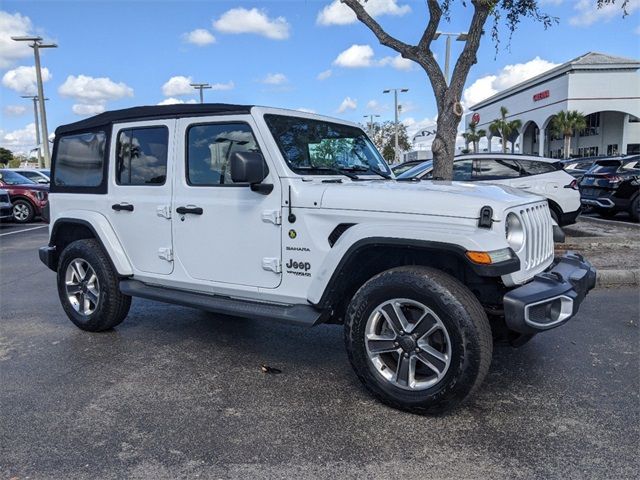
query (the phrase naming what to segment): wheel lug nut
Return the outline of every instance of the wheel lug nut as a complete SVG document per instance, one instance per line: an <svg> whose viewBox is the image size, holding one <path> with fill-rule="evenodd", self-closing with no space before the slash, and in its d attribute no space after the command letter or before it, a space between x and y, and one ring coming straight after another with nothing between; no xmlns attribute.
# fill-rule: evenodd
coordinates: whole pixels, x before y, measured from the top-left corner
<svg viewBox="0 0 640 480"><path fill-rule="evenodd" d="M404 356L406 358L410 357L409 356L409 353L405 353Z"/></svg>
<svg viewBox="0 0 640 480"><path fill-rule="evenodd" d="M416 348L415 351L417 353L421 352L420 351L420 348Z"/></svg>
<svg viewBox="0 0 640 480"><path fill-rule="evenodd" d="M399 346L399 342L394 342L394 346L398 347Z"/></svg>

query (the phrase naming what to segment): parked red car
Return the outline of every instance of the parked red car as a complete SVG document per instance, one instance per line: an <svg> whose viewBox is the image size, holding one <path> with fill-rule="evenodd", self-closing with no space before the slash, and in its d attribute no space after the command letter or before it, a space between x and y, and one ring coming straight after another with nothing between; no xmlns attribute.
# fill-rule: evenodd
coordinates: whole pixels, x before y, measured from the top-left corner
<svg viewBox="0 0 640 480"><path fill-rule="evenodd" d="M7 169L0 169L0 188L8 191L10 196L13 207L13 213L14 221L18 223L26 223L30 222L36 217L41 217L48 202L48 193L49 189L48 185L38 184L11 170Z"/></svg>

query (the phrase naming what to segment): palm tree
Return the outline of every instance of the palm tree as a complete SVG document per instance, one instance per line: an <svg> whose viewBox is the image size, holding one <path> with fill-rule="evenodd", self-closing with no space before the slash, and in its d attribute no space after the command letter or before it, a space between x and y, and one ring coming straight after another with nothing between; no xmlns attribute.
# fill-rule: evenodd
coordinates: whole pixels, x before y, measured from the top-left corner
<svg viewBox="0 0 640 480"><path fill-rule="evenodd" d="M462 135L466 142L472 144L474 153L478 153L479 142L482 138L486 136L486 131L483 129L476 130L477 122L469 122L468 131L462 134Z"/></svg>
<svg viewBox="0 0 640 480"><path fill-rule="evenodd" d="M513 145L515 141L515 137L512 136L518 133L522 125L520 120L507 121L508 112L507 108L501 105L500 110L501 118L495 120L491 123L489 128L492 134L501 137L502 152L507 153L507 142L511 141L513 151Z"/></svg>
<svg viewBox="0 0 640 480"><path fill-rule="evenodd" d="M553 134L558 137L563 137L564 141L564 158L570 158L571 139L575 133L585 129L587 125L585 116L576 110L569 111L560 111L552 118L550 127Z"/></svg>

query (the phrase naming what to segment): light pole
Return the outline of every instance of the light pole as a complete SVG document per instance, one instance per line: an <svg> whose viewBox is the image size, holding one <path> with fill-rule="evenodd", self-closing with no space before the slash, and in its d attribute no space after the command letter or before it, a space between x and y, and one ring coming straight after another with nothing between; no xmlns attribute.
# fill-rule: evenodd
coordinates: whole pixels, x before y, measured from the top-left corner
<svg viewBox="0 0 640 480"><path fill-rule="evenodd" d="M371 136L373 133L373 122L374 124L373 118L377 118L381 116L377 114L368 114L363 116L364 118L368 118L369 120L369 135Z"/></svg>
<svg viewBox="0 0 640 480"><path fill-rule="evenodd" d="M395 141L394 146L395 144L394 157L394 163L399 160L399 155L398 132L398 92L405 93L409 91L407 88L394 88L388 89L383 90L383 93L387 93L394 92L394 105L395 121L394 125L395 131Z"/></svg>
<svg viewBox="0 0 640 480"><path fill-rule="evenodd" d="M42 143L43 147L44 163L46 168L50 168L50 153L48 139L48 132L46 116L45 103L39 50L42 48L58 48L55 43L44 44L42 37L36 36L11 36L12 40L17 41L33 42L29 45L34 51L35 65L37 84L37 94L40 111L40 116L41 130L43 141Z"/></svg>
<svg viewBox="0 0 640 480"><path fill-rule="evenodd" d="M22 95L21 98L32 99L33 103L35 123L36 145L37 145L36 149L39 167L42 168L44 167L44 163L42 155L40 134L38 110L38 95ZM46 97L44 101L48 100Z"/></svg>
<svg viewBox="0 0 640 480"><path fill-rule="evenodd" d="M192 86L194 89L199 90L200 104L204 103L203 100L203 90L206 89L211 89L212 87L210 84L206 83L191 83L190 86Z"/></svg>
<svg viewBox="0 0 640 480"><path fill-rule="evenodd" d="M449 69L450 59L451 41L451 37L456 37L456 41L466 41L468 37L468 33L464 32L456 33L440 32L436 32L433 37L433 40L437 40L441 35L446 37L445 67L445 72L444 72L446 84L449 85Z"/></svg>

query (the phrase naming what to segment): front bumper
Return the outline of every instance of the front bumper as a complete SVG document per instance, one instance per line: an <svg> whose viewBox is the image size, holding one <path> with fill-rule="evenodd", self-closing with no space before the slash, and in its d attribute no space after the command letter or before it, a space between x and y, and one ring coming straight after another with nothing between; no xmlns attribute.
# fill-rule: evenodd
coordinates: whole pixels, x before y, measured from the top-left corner
<svg viewBox="0 0 640 480"><path fill-rule="evenodd" d="M566 212L561 214L559 219L560 225L561 226L565 226L570 225L576 223L577 219L577 218L581 212L581 208L578 208L578 209L572 212Z"/></svg>
<svg viewBox="0 0 640 480"><path fill-rule="evenodd" d="M629 208L630 204L630 199L626 198L620 198L615 196L614 191L602 189L595 195L583 195L581 198L582 205L592 207L596 207L605 210L625 210Z"/></svg>
<svg viewBox="0 0 640 480"><path fill-rule="evenodd" d="M42 262L51 270L56 271L57 267L57 254L55 246L45 246L39 248L39 257Z"/></svg>
<svg viewBox="0 0 640 480"><path fill-rule="evenodd" d="M504 308L505 320L508 328L514 331L525 334L533 334L559 326L565 323L577 313L580 305L590 290L594 288L596 281L596 269L579 254L569 252L555 261L546 271L536 275L532 281L507 293L504 297Z"/></svg>

